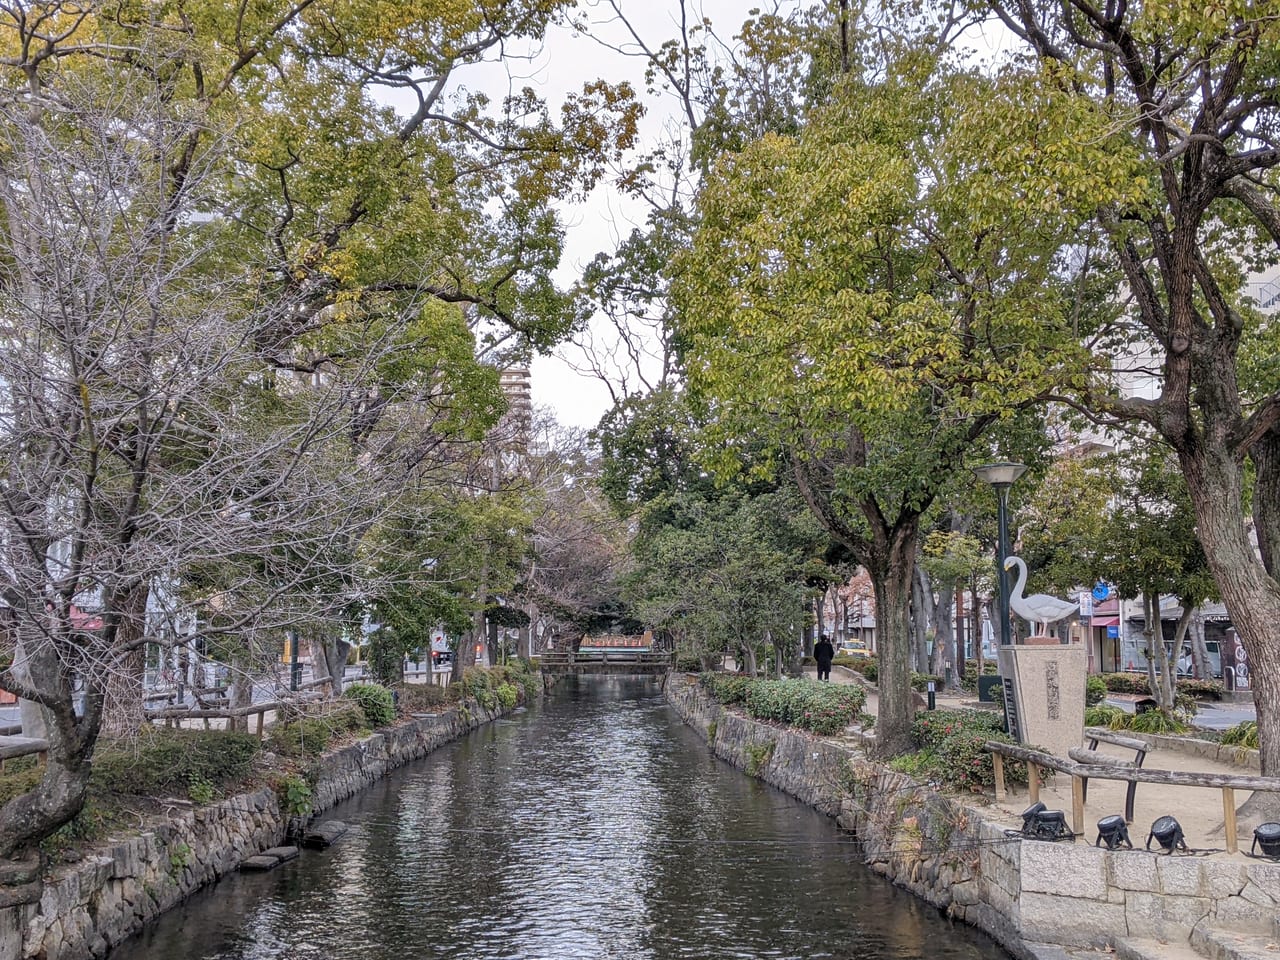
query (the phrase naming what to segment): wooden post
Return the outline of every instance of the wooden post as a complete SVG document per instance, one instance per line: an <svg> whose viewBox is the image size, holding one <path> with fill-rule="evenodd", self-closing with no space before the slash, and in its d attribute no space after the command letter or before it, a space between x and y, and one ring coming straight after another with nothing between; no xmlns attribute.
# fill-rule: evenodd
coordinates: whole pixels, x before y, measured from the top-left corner
<svg viewBox="0 0 1280 960"><path fill-rule="evenodd" d="M993 752L992 757L994 777L995 793L995 798L997 802L1004 802L1006 797L1003 764L1003 755Z"/></svg>
<svg viewBox="0 0 1280 960"><path fill-rule="evenodd" d="M1084 830L1084 782L1081 777L1072 775L1072 831L1077 834L1083 834Z"/></svg>
<svg viewBox="0 0 1280 960"><path fill-rule="evenodd" d="M265 709L258 712L257 717L256 731L258 739L261 741L264 736Z"/></svg>
<svg viewBox="0 0 1280 960"><path fill-rule="evenodd" d="M1222 795L1224 818L1224 829L1227 852L1235 854L1238 850L1236 807L1234 801L1234 789L1230 787L1222 787Z"/></svg>
<svg viewBox="0 0 1280 960"><path fill-rule="evenodd" d="M1039 802L1040 798L1040 785L1039 766L1030 761L1027 765L1029 794L1029 802L1032 804Z"/></svg>

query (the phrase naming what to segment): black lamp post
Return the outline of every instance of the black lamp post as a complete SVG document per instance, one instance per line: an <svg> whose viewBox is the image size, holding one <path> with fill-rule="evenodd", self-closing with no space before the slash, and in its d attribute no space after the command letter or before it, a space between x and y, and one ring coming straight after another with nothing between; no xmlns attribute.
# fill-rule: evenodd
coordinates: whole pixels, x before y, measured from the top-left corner
<svg viewBox="0 0 1280 960"><path fill-rule="evenodd" d="M974 468L975 475L995 488L998 500L998 530L997 563L999 593L1000 642L1002 646L1012 644L1009 603L1010 599L1009 575L1004 565L1009 553L1008 510L1008 493L1012 485L1027 469L1026 465L1009 462L1000 462L984 465Z"/></svg>

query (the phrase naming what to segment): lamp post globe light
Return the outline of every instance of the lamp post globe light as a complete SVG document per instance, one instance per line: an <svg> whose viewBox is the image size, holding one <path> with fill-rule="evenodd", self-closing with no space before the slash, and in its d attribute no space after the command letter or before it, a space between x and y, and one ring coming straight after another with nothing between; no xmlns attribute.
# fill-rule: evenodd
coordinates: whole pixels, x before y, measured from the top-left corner
<svg viewBox="0 0 1280 960"><path fill-rule="evenodd" d="M1024 464L1009 462L999 462L974 467L975 476L995 487L998 501L998 527L997 564L999 593L1000 642L1002 646L1010 645L1012 641L1010 618L1010 598L1009 573L1004 566L1009 553L1008 514L1008 494L1012 484L1028 469Z"/></svg>

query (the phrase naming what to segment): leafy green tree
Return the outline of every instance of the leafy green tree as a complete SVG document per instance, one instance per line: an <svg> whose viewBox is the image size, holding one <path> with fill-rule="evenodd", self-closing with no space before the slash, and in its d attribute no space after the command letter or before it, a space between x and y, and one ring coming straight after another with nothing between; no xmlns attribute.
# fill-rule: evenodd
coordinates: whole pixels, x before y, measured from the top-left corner
<svg viewBox="0 0 1280 960"><path fill-rule="evenodd" d="M1093 194L1093 214L1125 276L1123 296L1130 299L1135 341L1126 352L1153 373L1155 396L1117 397L1106 377L1084 398L1097 412L1147 423L1175 451L1188 488L1205 554L1235 627L1248 653L1258 709L1262 772L1271 775L1280 769L1280 649L1274 626L1280 618L1280 396L1273 362L1257 365L1256 358L1275 355L1275 324L1255 316L1244 285L1246 270L1274 261L1280 238L1280 205L1275 198L1280 149L1271 133L1280 103L1276 66L1280 56L1280 27L1267 6L1204 6L1163 1L1117 7L992 0L987 6L1039 60L1048 80L1063 93L1052 109L1105 118L1115 135L1106 151L1110 162L1124 160L1134 171L1125 180L1142 186L1139 195L1125 198L1106 188ZM1048 190L1073 190L1077 182L1069 171L1043 164ZM1015 115L1044 117L1044 104L1009 103ZM1251 509L1258 542L1256 552L1241 518Z"/></svg>
<svg viewBox="0 0 1280 960"><path fill-rule="evenodd" d="M768 444L793 471L810 506L830 535L846 543L874 580L882 659L877 750L888 756L911 749L909 600L921 519L974 444L1019 410L1076 380L1089 363L1074 336L1080 324L1067 284L1092 266L1069 261L1070 215L1087 197L1050 195L1000 170L1022 146L988 115L992 104L1027 92L1034 83L1019 73L992 80L910 55L886 66L883 80L849 79L794 139L768 135L722 160L700 195L701 220L694 246L677 264L681 331L687 342L690 383L710 413L710 447L729 470L745 437ZM1045 149L1057 149L1080 182L1109 188L1117 167L1078 165L1070 150L1077 138L1107 135L1087 118L1056 118L1038 130Z"/></svg>

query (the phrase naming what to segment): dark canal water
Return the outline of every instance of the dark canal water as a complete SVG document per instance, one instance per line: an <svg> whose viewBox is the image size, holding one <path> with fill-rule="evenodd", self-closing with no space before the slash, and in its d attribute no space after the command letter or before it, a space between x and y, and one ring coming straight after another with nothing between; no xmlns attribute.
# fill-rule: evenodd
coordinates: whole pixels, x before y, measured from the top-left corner
<svg viewBox="0 0 1280 960"><path fill-rule="evenodd" d="M951 922L860 866L855 845L840 835L830 820L719 761L664 703L655 681L601 678L566 681L536 710L493 724L408 766L327 815L349 823L351 832L329 851L310 852L270 873L232 876L168 914L149 931L112 952L110 960L437 960L672 960L686 958L839 958L843 960L1008 960L1008 955L983 935Z"/></svg>

